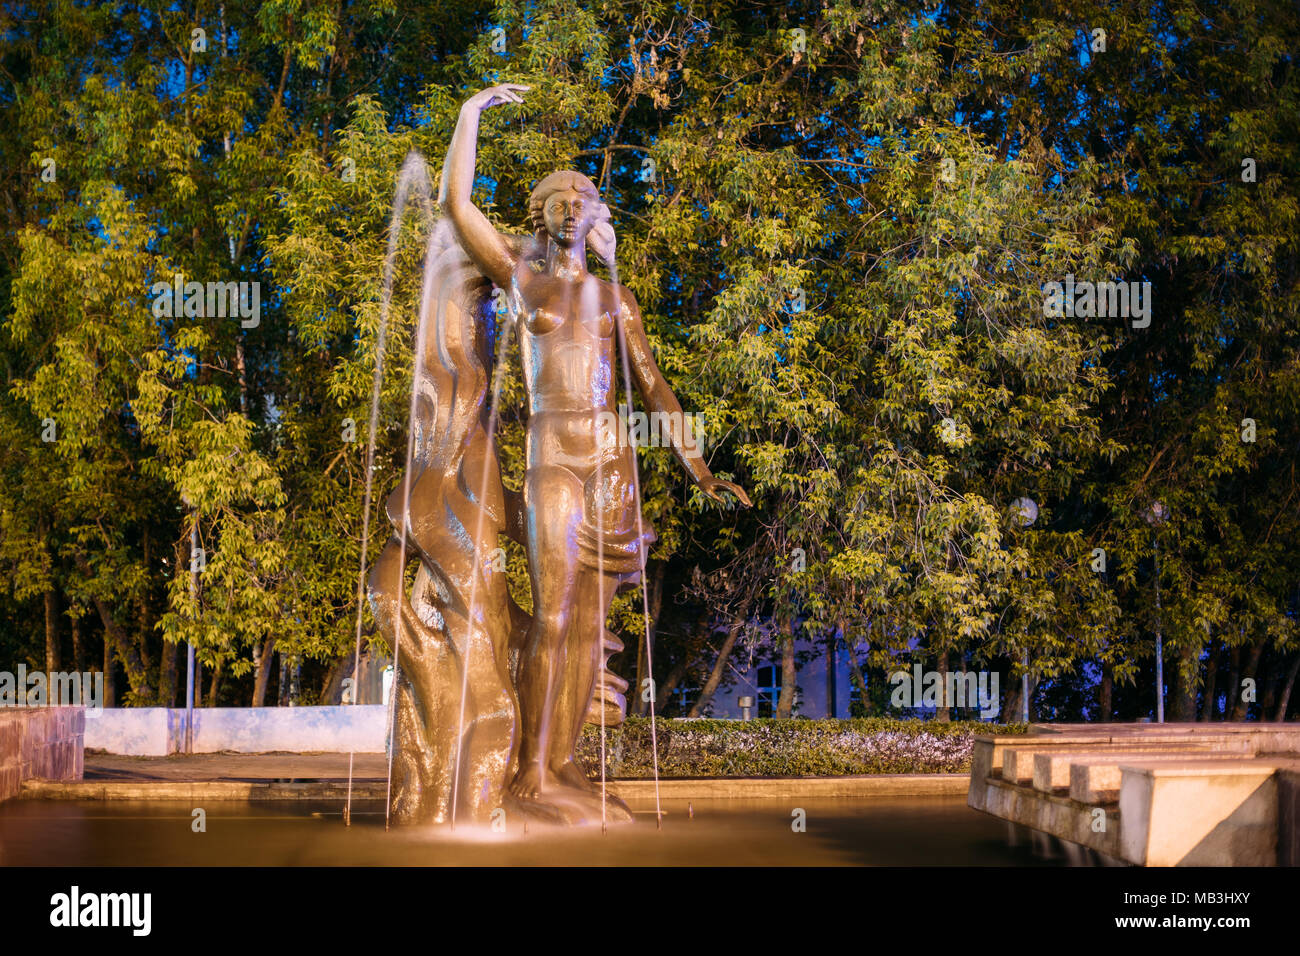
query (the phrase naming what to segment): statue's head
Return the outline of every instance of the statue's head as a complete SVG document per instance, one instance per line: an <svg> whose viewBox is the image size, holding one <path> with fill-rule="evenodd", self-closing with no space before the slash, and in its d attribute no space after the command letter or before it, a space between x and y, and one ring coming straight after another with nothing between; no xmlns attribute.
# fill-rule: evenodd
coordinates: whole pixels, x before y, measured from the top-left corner
<svg viewBox="0 0 1300 956"><path fill-rule="evenodd" d="M614 238L608 207L601 201L596 185L587 177L575 171L565 170L550 174L538 183L531 193L529 207L531 223L539 238L545 234L562 247L572 247L585 242L606 262L613 260Z"/></svg>

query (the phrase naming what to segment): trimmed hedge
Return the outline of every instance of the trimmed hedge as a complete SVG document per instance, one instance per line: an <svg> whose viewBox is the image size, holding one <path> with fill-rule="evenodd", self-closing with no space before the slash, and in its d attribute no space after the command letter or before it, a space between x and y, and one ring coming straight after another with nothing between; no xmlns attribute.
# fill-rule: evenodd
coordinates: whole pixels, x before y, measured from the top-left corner
<svg viewBox="0 0 1300 956"><path fill-rule="evenodd" d="M887 718L831 719L757 719L749 721L706 719L689 720L660 718L656 720L660 777L801 776L919 773L959 773L969 771L973 739L976 735L1025 733L1026 724L996 724L973 721L944 722ZM650 718L628 718L622 726L606 730L607 776L634 778L653 776ZM578 742L577 755L586 773L599 775L600 727L586 726Z"/></svg>

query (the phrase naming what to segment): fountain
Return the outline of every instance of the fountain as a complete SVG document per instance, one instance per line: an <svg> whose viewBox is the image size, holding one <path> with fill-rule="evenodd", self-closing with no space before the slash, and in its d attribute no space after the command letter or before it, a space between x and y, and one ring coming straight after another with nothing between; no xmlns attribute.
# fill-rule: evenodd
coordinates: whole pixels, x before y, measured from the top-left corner
<svg viewBox="0 0 1300 956"><path fill-rule="evenodd" d="M471 202L479 117L488 107L522 102L523 84L503 84L478 92L465 103L444 164L438 204L444 216L429 231L416 339L405 474L385 505L393 532L368 578L369 601L377 626L393 648L397 676L391 702L387 814L398 823L489 823L499 812L568 825L632 820L631 811L604 786L591 783L578 765L573 750L584 721L605 727L624 719L626 683L609 670L608 659L624 646L605 624L616 590L640 582L645 610L645 559L654 532L643 522L636 450L600 422L611 417L616 401L615 348L619 353L628 407L634 379L647 407L681 426L684 413L655 364L634 296L618 282L609 212L590 179L574 171L555 172L538 183L530 197L531 237L500 234ZM518 494L503 486L494 441L501 374L509 335L518 334L528 406L525 484ZM683 427L672 428L674 454L702 491L713 500L750 503L742 488L714 477ZM396 238L406 194L415 186L431 215L424 162L415 156L402 167L390 236L383 314L386 325ZM527 551L533 610L530 616L511 599L497 541L503 533ZM491 305L493 285L505 292L507 320L498 326ZM587 271L588 247L609 266L611 282ZM375 389L377 403L383 336L382 328ZM377 404L371 406L371 457ZM413 585L407 587L407 569L416 563Z"/></svg>

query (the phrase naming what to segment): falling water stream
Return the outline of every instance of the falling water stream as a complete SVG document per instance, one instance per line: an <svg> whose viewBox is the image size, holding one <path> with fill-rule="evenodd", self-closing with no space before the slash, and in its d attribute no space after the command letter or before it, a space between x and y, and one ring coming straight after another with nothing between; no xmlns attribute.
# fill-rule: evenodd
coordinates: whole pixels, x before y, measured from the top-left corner
<svg viewBox="0 0 1300 956"><path fill-rule="evenodd" d="M643 610L644 634L646 649L646 673L650 675L650 697L649 704L652 750L652 762L655 787L656 821L657 828L662 826L662 815L660 795L657 753L656 703L648 602L648 583L646 577L648 547L644 540L644 527L638 454L634 446L631 456L633 467L633 482L638 542L639 568ZM634 402L623 310L620 299L616 322L627 407L630 415ZM612 283L617 293L619 281L616 259L612 257L608 264ZM603 786L604 730L602 722L602 782Z"/></svg>
<svg viewBox="0 0 1300 956"><path fill-rule="evenodd" d="M373 465L389 316L391 311L393 276L402 220L409 192L414 186L429 220L433 219L430 188L426 162L418 153L412 152L407 157L398 176L390 222L381 293L380 313L368 430L358 584L353 679L351 705L359 704L360 676L359 663L366 585L366 571L373 483ZM350 751L347 797L344 819L345 825L350 825L353 785L354 751ZM394 662L394 678L396 678L396 656ZM413 406L415 385L413 380Z"/></svg>

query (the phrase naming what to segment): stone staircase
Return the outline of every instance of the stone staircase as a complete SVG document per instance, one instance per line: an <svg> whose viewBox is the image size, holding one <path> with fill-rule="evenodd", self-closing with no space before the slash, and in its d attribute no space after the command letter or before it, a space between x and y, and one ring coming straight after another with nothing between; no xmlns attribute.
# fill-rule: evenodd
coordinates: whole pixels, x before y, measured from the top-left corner
<svg viewBox="0 0 1300 956"><path fill-rule="evenodd" d="M1040 853L1063 853L1071 863L1083 864L1169 866L1296 866L1300 858L1300 723L1210 724L1120 724L1034 725L1026 737L992 736L975 738L968 805L1007 821L1012 841L1030 841Z"/></svg>

